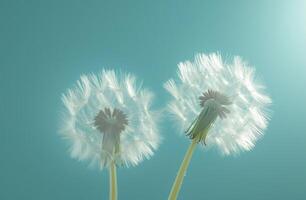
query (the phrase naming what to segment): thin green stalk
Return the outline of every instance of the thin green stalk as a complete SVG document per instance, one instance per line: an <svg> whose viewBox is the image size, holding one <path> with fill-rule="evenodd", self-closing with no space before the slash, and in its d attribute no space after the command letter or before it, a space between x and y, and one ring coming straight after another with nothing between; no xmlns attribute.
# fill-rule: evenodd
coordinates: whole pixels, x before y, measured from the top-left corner
<svg viewBox="0 0 306 200"><path fill-rule="evenodd" d="M113 161L109 167L109 188L110 186L109 195L109 199L112 200L117 200L117 180L116 165L114 161Z"/></svg>
<svg viewBox="0 0 306 200"><path fill-rule="evenodd" d="M186 153L176 177L175 181L172 187L168 200L176 200L180 190L185 174L188 167L194 151L197 144L197 143L196 139L193 139L192 142L189 147Z"/></svg>

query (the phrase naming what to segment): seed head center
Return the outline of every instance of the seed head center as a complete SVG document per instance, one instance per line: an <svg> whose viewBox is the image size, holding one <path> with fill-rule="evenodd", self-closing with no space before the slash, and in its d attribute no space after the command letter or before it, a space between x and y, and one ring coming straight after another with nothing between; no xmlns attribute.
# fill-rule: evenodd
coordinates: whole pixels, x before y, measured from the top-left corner
<svg viewBox="0 0 306 200"><path fill-rule="evenodd" d="M127 116L124 112L119 109L115 108L112 110L109 108L107 107L103 109L105 110L100 110L99 112L94 119L94 126L102 133L119 133L123 132L128 124Z"/></svg>

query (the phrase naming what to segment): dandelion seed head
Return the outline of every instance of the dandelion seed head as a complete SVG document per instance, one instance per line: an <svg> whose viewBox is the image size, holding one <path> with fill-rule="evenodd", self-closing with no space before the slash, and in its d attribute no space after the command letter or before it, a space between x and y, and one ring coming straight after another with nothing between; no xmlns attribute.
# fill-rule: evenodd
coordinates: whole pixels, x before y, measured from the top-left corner
<svg viewBox="0 0 306 200"><path fill-rule="evenodd" d="M208 55L204 54L197 54L193 62L189 61L179 63L178 68L178 78L168 80L164 85L165 89L170 93L173 98L168 105L168 109L180 128L181 132L186 132L191 139L194 135L195 127L200 128L210 127L207 136L204 133L202 140L208 147L216 147L223 154L227 155L232 154L236 154L242 151L249 151L254 147L256 142L262 135L267 126L269 118L269 112L268 107L271 103L271 99L265 92L265 87L255 79L255 70L239 57L234 57L233 61L229 63L223 61L220 54L214 53ZM205 122L200 122L195 126L195 119L199 120L199 116L203 116L203 111L208 104L214 105L216 117L213 120L214 112L211 110L205 110L210 112L211 119Z"/></svg>
<svg viewBox="0 0 306 200"><path fill-rule="evenodd" d="M157 128L158 112L151 109L151 105L153 97L153 93L143 88L137 82L135 76L128 74L119 74L112 70L104 70L99 74L83 75L77 83L74 88L70 89L62 96L62 100L64 107L62 112L63 114L62 126L60 132L63 137L69 141L70 151L71 156L79 160L87 160L93 166L97 165L102 169L108 166L111 161L115 161L117 165L124 166L133 166L138 164L145 158L150 158L159 145L160 139Z"/></svg>

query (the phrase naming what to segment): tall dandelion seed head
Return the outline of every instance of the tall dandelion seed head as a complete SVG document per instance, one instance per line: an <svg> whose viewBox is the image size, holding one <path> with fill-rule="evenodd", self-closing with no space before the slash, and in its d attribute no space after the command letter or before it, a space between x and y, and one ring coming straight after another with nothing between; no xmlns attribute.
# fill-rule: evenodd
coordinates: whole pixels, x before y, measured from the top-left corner
<svg viewBox="0 0 306 200"><path fill-rule="evenodd" d="M157 129L156 122L158 118L158 112L152 110L151 105L153 94L149 91L143 88L136 82L136 78L130 74L117 74L112 70L103 70L99 75L83 75L73 89L69 89L62 97L62 101L64 105L61 133L65 139L69 140L71 156L76 159L89 161L90 165L98 165L101 169L109 166L110 162L115 161L116 164L122 166L136 165L141 162L144 158L150 158L159 145L160 139Z"/></svg>
<svg viewBox="0 0 306 200"><path fill-rule="evenodd" d="M219 54L213 53L208 55L202 54L196 55L193 62L187 61L178 64L178 79L170 79L164 85L165 89L170 93L173 98L169 104L168 109L178 123L182 131L185 131L186 135L208 146L217 147L221 153L227 155L232 154L236 154L242 151L249 151L255 146L255 142L261 137L268 124L268 107L271 103L271 99L265 92L265 87L255 80L255 70L251 67L239 57L235 57L231 63L225 63Z"/></svg>

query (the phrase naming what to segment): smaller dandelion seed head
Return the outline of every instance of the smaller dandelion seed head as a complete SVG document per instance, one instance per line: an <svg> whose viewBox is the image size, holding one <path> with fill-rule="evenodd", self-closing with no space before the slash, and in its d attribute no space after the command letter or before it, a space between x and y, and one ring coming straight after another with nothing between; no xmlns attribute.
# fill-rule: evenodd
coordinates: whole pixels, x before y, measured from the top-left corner
<svg viewBox="0 0 306 200"><path fill-rule="evenodd" d="M154 151L158 148L160 141L157 124L157 111L151 108L151 104L153 100L153 93L141 86L133 74L117 73L113 70L102 70L101 73L95 74L83 75L74 87L70 89L64 94L62 99L64 106L62 111L63 117L60 133L69 143L69 150L72 157L80 160L89 161L89 166L97 166L101 169L108 167L110 163L114 161L119 166L134 166L154 155Z"/></svg>

